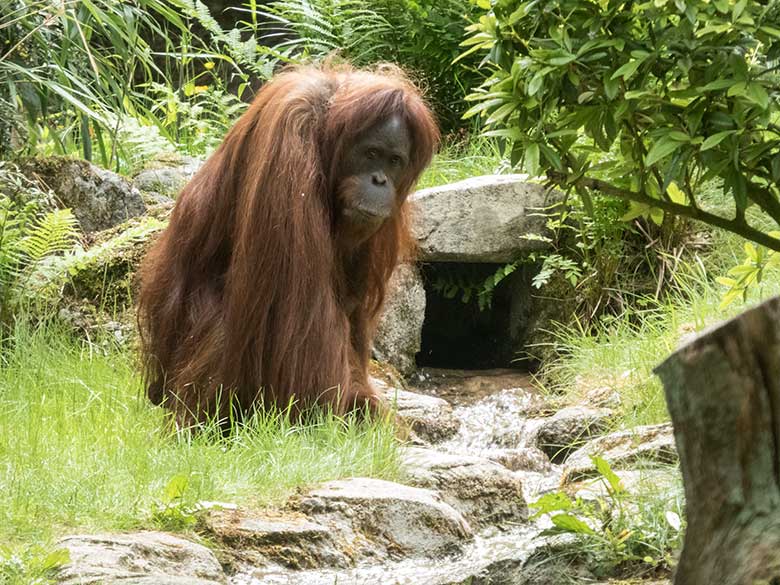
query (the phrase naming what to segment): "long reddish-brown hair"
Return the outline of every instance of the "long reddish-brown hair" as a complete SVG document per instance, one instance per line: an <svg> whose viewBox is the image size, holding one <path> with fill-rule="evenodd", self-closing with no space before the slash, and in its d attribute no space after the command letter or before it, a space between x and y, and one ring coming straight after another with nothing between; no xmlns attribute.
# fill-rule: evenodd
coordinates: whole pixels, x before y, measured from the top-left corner
<svg viewBox="0 0 780 585"><path fill-rule="evenodd" d="M171 406L184 421L203 419L204 415L222 413L227 400L234 399L243 410L260 401L285 405L293 399L332 404L341 412L358 391L351 387L364 382L368 357L362 348L355 357L355 336L370 337L384 299L387 282L400 257L411 247L406 197L433 154L439 135L434 121L417 89L395 68L372 72L330 66L287 69L266 84L208 161L180 194L169 223L142 266L139 314L146 379L150 400ZM393 115L404 119L412 141L411 161L400 185L396 212L367 240L356 244L337 238L338 203L336 193L339 167L346 149L365 131ZM357 318L345 311L344 302L359 289ZM361 263L360 283L350 282L354 262Z"/></svg>

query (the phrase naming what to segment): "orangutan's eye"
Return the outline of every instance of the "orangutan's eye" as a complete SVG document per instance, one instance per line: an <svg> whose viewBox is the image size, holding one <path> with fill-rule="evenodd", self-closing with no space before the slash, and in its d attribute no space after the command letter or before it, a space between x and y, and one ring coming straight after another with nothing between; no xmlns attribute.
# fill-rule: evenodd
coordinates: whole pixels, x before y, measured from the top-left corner
<svg viewBox="0 0 780 585"><path fill-rule="evenodd" d="M378 154L377 150L373 148L369 148L366 152L366 156L369 160L373 160L377 158Z"/></svg>
<svg viewBox="0 0 780 585"><path fill-rule="evenodd" d="M391 165L395 167L399 167L401 166L403 161L401 157L397 155L395 155L391 157L390 161Z"/></svg>

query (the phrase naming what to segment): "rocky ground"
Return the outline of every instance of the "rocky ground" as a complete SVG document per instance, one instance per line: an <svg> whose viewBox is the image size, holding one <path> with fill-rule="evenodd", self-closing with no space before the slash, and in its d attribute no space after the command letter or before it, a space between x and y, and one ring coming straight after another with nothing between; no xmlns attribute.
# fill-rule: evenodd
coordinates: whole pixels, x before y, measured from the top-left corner
<svg viewBox="0 0 780 585"><path fill-rule="evenodd" d="M400 421L412 430L404 447L405 479L402 484L367 478L352 478L314 486L290 499L282 508L270 510L245 510L228 503L202 514L199 532L207 546L173 535L155 532L114 535L75 535L61 540L72 556L62 583L182 584L209 585L562 585L566 583L618 583L596 580L582 567L563 567L554 553L572 545L569 539L541 535L549 520L529 521L528 504L543 493L561 488L586 498L598 495L601 489L588 454L601 453L628 484L646 479L671 485L677 480L667 464L676 458L671 428L668 424L608 434L610 409L599 403L556 409L533 388L527 375L508 370L474 372L425 370L417 374L415 387L403 391L377 379L389 399L396 403Z"/></svg>

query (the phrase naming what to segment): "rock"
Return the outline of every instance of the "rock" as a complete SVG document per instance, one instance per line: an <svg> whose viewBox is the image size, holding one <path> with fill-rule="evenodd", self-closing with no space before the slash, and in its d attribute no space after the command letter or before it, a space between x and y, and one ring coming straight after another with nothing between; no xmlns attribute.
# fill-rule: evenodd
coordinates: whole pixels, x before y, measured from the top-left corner
<svg viewBox="0 0 780 585"><path fill-rule="evenodd" d="M460 423L453 413L452 408L448 402L440 398L393 388L374 378L374 382L382 393L386 401L396 409L397 417L413 431L419 438L432 443L440 442L455 435L460 427Z"/></svg>
<svg viewBox="0 0 780 585"><path fill-rule="evenodd" d="M80 335L90 339L92 343L108 345L112 346L121 345L131 346L138 341L138 332L135 311L129 308L125 310L113 310L109 313L100 309L89 302L77 302L65 299L61 302L57 313L58 321L65 325ZM109 344L108 340L112 340Z"/></svg>
<svg viewBox="0 0 780 585"><path fill-rule="evenodd" d="M142 215L146 209L140 191L124 178L117 174L94 165L86 161L62 157L29 158L20 163L20 168L27 176L36 180L45 188L49 188L55 193L60 207L70 208L80 224L82 231L87 234L113 227L131 218Z"/></svg>
<svg viewBox="0 0 780 585"><path fill-rule="evenodd" d="M644 462L648 464L675 464L678 460L671 422L654 425L637 427L630 430L616 432L590 441L585 445L570 455L566 462L562 482L570 483L598 474L589 457L597 455L605 459L613 469L624 469L638 462Z"/></svg>
<svg viewBox="0 0 780 585"><path fill-rule="evenodd" d="M226 577L215 555L206 547L169 534L158 532L138 532L140 533L69 536L61 540L58 545L69 551L70 561L64 568L59 582L65 585L113 585L214 585L226 583Z"/></svg>
<svg viewBox="0 0 780 585"><path fill-rule="evenodd" d="M598 386L588 390L583 397L585 403L593 407L614 408L618 408L622 403L622 399L618 391L609 386Z"/></svg>
<svg viewBox="0 0 780 585"><path fill-rule="evenodd" d="M616 474L627 493L641 496L647 498L661 494L665 497L679 493L682 499L682 479L680 471L674 466L663 466L644 469L630 469L618 470ZM600 476L585 479L566 485L566 492L574 496L585 500L606 499L610 497L607 484Z"/></svg>
<svg viewBox="0 0 780 585"><path fill-rule="evenodd" d="M576 448L584 443L586 439L603 432L607 428L613 413L608 409L591 408L579 406L563 408L553 416L543 420L537 431L536 438L536 445L555 463L561 463Z"/></svg>
<svg viewBox="0 0 780 585"><path fill-rule="evenodd" d="M250 514L241 510L217 510L209 513L203 521L206 530L224 545L224 549L240 561L254 565L263 565L273 562L290 569L306 569L324 567L333 567L344 568L352 565L354 560L337 547L334 534L329 528L313 522L301 514L279 511Z"/></svg>
<svg viewBox="0 0 780 585"><path fill-rule="evenodd" d="M581 544L569 536L564 536L551 539L540 538L526 545L526 550L518 550L515 554L486 563L481 569L470 574L455 575L440 585L572 585L576 583L593 583L593 575L588 569L582 555Z"/></svg>
<svg viewBox="0 0 780 585"><path fill-rule="evenodd" d="M416 266L409 264L402 264L396 269L389 286L390 294L384 308L374 341L374 352L377 359L391 364L404 376L411 376L416 368L415 357L421 346L421 336L426 304L425 292L421 276Z"/></svg>
<svg viewBox="0 0 780 585"><path fill-rule="evenodd" d="M166 197L174 197L189 181L204 163L203 159L183 156L169 161L153 161L156 167L144 170L135 175L133 179L134 184L139 190L160 195Z"/></svg>
<svg viewBox="0 0 780 585"><path fill-rule="evenodd" d="M523 324L525 335L523 339L523 346L525 353L532 364L544 364L558 358L558 345L557 332L561 325L571 325L579 307L581 299L576 288L567 280L563 271L557 271L550 276L548 281L539 288L527 287L521 294L517 294L516 302L527 310L523 314L526 318Z"/></svg>
<svg viewBox="0 0 780 585"><path fill-rule="evenodd" d="M469 524L458 511L443 501L435 492L387 481L367 478L356 478L329 482L309 492L291 504L293 508L302 512L339 533L344 546L355 552L357 558L414 556L435 557L459 552L465 542L473 537Z"/></svg>
<svg viewBox="0 0 780 585"><path fill-rule="evenodd" d="M527 505L523 497L522 484L519 477L501 465L484 458L450 454L423 448L408 448L404 454L404 464L413 485L435 490L442 495L444 500L455 508L475 527L495 526L508 522L525 522L528 517Z"/></svg>
<svg viewBox="0 0 780 585"><path fill-rule="evenodd" d="M549 234L546 228L546 219L538 214L561 198L554 192L550 193L543 185L529 182L526 175L492 175L472 178L452 184L420 190L410 198L417 209L417 220L413 228L420 245L422 259L426 261L447 261L489 263L509 262L515 260L519 252L546 248L548 244L539 240L523 238L529 234Z"/></svg>
<svg viewBox="0 0 780 585"><path fill-rule="evenodd" d="M521 447L519 448L493 449L487 452L486 456L490 459L504 466L512 471L528 471L541 473L545 473L551 471L551 462L547 455L539 449L534 447Z"/></svg>
<svg viewBox="0 0 780 585"><path fill-rule="evenodd" d="M151 217L135 218L114 228L95 235L93 244L85 252L66 258L63 268L69 276L64 292L64 297L80 301L85 300L97 306L109 307L112 312L133 306L133 295L137 291L136 272L146 252L156 236L165 228L165 222Z"/></svg>

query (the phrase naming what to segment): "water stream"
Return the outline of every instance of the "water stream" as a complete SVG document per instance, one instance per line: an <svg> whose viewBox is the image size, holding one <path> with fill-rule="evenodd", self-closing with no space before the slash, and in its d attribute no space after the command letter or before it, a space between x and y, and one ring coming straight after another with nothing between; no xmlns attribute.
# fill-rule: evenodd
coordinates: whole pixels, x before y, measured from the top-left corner
<svg viewBox="0 0 780 585"><path fill-rule="evenodd" d="M531 449L530 438L538 421L534 418L542 413L545 405L528 375L514 370L490 370L474 371L422 369L409 390L445 398L453 407L453 412L462 423L457 434L432 448L454 454L479 456L496 459L512 451ZM468 583L471 576L499 571L503 562L524 560L543 540L538 536L542 529L539 523L528 523L501 529L489 528L477 534L459 555L440 559L412 558L376 565L363 565L347 570L325 569L292 572L281 567L246 567L230 579L230 585L456 585ZM543 491L555 488L560 477L560 469L546 461L542 469L521 472L525 497L531 502Z"/></svg>

